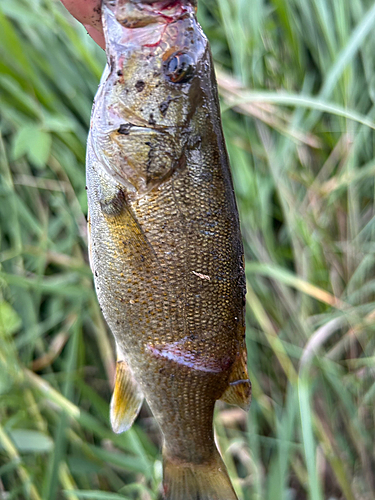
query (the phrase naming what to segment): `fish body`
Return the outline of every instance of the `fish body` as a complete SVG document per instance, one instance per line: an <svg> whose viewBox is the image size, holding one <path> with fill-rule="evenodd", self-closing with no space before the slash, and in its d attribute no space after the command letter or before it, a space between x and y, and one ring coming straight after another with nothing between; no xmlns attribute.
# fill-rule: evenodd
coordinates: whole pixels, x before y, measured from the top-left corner
<svg viewBox="0 0 375 500"><path fill-rule="evenodd" d="M195 5L187 0L153 2L149 1L107 0L102 7L108 62L94 103L87 152L87 186L89 213L90 260L99 302L106 320L115 338L118 358L115 389L111 404L111 421L115 432L122 432L131 426L145 397L163 433L164 495L169 500L230 500L236 497L215 444L212 425L215 401L219 398L247 409L250 403L251 387L247 372L244 322L245 288L243 253L238 216L220 118L216 84L208 42L195 17Z"/></svg>

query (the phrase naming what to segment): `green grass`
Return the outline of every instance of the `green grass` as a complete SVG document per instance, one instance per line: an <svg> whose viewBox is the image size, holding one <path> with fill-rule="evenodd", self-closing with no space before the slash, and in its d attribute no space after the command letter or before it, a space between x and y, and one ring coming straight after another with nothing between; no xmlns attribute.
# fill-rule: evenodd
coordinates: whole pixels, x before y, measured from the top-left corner
<svg viewBox="0 0 375 500"><path fill-rule="evenodd" d="M254 399L249 414L219 403L216 418L217 436L237 492L245 500L349 499L369 500L375 497L375 384L374 380L375 318L375 229L374 216L375 40L373 36L375 8L371 0L339 2L315 0L200 0L199 17L212 45L219 82L224 126L238 201L247 262L247 340ZM114 368L113 340L102 318L94 292L87 257L85 172L85 144L92 101L106 57L55 0L0 0L0 499L132 499L153 500L158 497L161 474L158 431L146 407L132 429L121 436L113 434L107 418Z"/></svg>

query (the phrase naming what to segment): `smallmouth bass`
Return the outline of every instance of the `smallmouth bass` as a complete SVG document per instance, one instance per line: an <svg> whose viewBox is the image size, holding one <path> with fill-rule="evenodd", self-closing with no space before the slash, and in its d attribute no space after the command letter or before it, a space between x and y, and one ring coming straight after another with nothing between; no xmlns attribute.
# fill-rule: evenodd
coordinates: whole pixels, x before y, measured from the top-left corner
<svg viewBox="0 0 375 500"><path fill-rule="evenodd" d="M215 401L220 399L247 409L250 403L251 388L246 365L244 309L246 292L243 254L238 215L220 119L217 89L208 42L196 19L196 2L187 0L142 1L134 0L103 0L102 10L108 63L94 102L87 152L87 186L89 213L90 260L99 302L106 320L115 337L117 352L116 382L110 409L111 423L115 432L123 432L133 424L145 397L163 435L163 489L166 500L235 500L236 496L214 441L213 416Z"/></svg>

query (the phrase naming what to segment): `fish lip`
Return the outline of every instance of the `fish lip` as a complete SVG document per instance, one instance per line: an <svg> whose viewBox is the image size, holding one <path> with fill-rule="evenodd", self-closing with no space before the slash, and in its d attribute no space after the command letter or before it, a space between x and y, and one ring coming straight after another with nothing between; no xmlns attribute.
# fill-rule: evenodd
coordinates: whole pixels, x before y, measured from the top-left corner
<svg viewBox="0 0 375 500"><path fill-rule="evenodd" d="M197 5L197 0L127 0L128 3L139 4L164 4L165 8L172 6L172 5L177 3L186 4Z"/></svg>
<svg viewBox="0 0 375 500"><path fill-rule="evenodd" d="M197 0L102 0L102 5L111 8L116 8L120 3L120 6L124 5L129 4L137 5L140 10L144 9L149 10L149 8L152 4L154 11L158 12L161 10L170 10L174 7L179 6L185 6L189 7L190 6L197 7Z"/></svg>
<svg viewBox="0 0 375 500"><path fill-rule="evenodd" d="M153 24L169 24L178 20L187 15L195 15L197 10L197 0L107 0L103 0L102 7L102 15L104 20L106 14L103 12L107 9L113 13L116 20L125 28L131 29L144 27Z"/></svg>
<svg viewBox="0 0 375 500"><path fill-rule="evenodd" d="M172 12L160 11L153 10L155 5L160 5L160 1L152 4L135 3L128 0L122 5L129 6L141 6L145 9L130 13L133 17L131 21L125 9L117 11L118 1L112 3L108 0L104 0L102 10L103 27L106 43L107 60L110 66L119 61L123 57L127 57L131 51L147 49L151 55L161 47L163 52L170 54L170 50L185 50L191 52L201 51L201 46L206 44L207 40L200 27L196 18L196 10L193 4L187 0L177 0L172 6L176 3L177 7L173 7ZM192 50L191 43L197 43Z"/></svg>

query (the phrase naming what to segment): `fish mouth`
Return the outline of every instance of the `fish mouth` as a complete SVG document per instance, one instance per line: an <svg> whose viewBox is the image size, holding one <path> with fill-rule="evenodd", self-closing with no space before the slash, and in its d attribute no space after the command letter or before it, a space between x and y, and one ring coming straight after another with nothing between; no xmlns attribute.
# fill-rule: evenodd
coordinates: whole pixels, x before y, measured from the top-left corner
<svg viewBox="0 0 375 500"><path fill-rule="evenodd" d="M102 7L102 15L108 62L110 66L122 56L127 57L131 51L142 49L149 50L151 54L158 50L161 43L165 42L163 46L164 56L164 62L178 50L176 62L185 62L187 66L191 66L186 58L182 61L180 52L188 48L194 47L194 53L197 49L197 45L190 45L196 42L201 35L196 21L196 0L158 0L154 1L148 0L103 0ZM190 39L187 47L186 37ZM175 75L170 75L172 82ZM175 76L179 82L179 76Z"/></svg>
<svg viewBox="0 0 375 500"><path fill-rule="evenodd" d="M158 7L159 8L170 8L174 5L179 4L188 5L192 5L196 6L197 4L197 0L123 0L124 3L143 4L147 5L152 4Z"/></svg>
<svg viewBox="0 0 375 500"><path fill-rule="evenodd" d="M197 0L103 0L103 6L108 7L114 14L117 21L123 26L127 28L139 28L155 23L168 24L190 13L196 13L197 5Z"/></svg>
<svg viewBox="0 0 375 500"><path fill-rule="evenodd" d="M145 8L152 5L155 11L159 10L170 9L177 6L187 5L197 6L197 0L103 0L102 4L111 7L120 7L126 4L130 4L137 5L140 9Z"/></svg>

